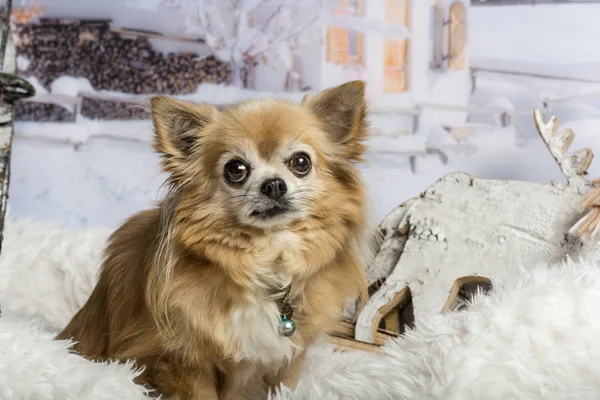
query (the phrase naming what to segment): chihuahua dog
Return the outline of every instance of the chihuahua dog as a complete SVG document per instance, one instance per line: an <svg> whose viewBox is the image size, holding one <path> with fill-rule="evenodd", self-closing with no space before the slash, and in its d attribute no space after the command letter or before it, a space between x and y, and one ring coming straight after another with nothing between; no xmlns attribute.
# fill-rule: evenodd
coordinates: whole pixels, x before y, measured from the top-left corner
<svg viewBox="0 0 600 400"><path fill-rule="evenodd" d="M340 319L347 302L366 298L366 280L360 252L363 247L367 218L365 189L356 165L362 158L367 130L364 82L354 81L307 96L299 105L275 99L246 101L220 110L208 104L193 104L165 97L155 97L150 101L155 133L155 149L162 155L162 168L168 175L168 193L158 206L130 217L109 239L98 282L88 300L58 338L76 340L75 351L92 360L134 360L143 371L137 380L170 399L264 399L278 385L294 386L306 348Z"/></svg>

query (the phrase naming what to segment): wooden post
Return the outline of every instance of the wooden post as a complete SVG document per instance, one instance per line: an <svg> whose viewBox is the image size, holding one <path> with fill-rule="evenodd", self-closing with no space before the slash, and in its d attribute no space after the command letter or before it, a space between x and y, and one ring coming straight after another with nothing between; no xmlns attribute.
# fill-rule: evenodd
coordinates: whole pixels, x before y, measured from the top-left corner
<svg viewBox="0 0 600 400"><path fill-rule="evenodd" d="M4 221L6 212L9 186L10 172L10 156L13 133L13 113L12 106L0 100L0 253L2 249L4 226ZM10 52L7 49L15 49L10 45L10 40L6 40L6 47L5 54L0 56L2 70L9 73L15 73L16 69L16 56L14 51ZM0 23L0 33L5 39L7 36L7 30L3 28L3 24ZM2 314L2 309L0 304L0 317ZM0 44L2 39L0 37ZM0 54L2 49L0 47Z"/></svg>
<svg viewBox="0 0 600 400"><path fill-rule="evenodd" d="M13 132L13 124L14 120L13 105L4 98L6 96L0 96L0 253L2 248L4 223L9 189L10 169L10 160ZM6 51L4 57L4 62L2 66L2 72L9 74L16 74L16 53L15 48L9 37L7 41ZM0 93L4 92L0 86ZM2 80L0 80L0 84L3 84Z"/></svg>
<svg viewBox="0 0 600 400"><path fill-rule="evenodd" d="M14 112L13 103L20 99L33 96L35 92L34 88L26 81L16 76L16 49L10 38L10 20L12 1L7 0L6 6L4 10L4 18L0 23L0 67L2 71L0 73L0 253L2 248L4 224L9 191L10 169L10 160L13 134Z"/></svg>

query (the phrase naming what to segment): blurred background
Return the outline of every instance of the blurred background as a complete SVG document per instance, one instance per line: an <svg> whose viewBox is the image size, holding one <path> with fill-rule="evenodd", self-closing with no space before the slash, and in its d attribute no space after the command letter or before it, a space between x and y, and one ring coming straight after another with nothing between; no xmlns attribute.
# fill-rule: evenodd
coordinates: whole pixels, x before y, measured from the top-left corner
<svg viewBox="0 0 600 400"><path fill-rule="evenodd" d="M147 109L148 99L154 94L168 94L183 99L228 104L247 99L275 96L298 102L307 93L355 79L366 80L372 130L367 164L362 166L378 221L401 202L417 195L442 175L461 170L480 178L511 179L547 182L564 179L534 127L532 117L534 107L540 107L546 116L555 115L577 134L570 151L587 147L600 152L600 1L516 0L34 0L14 0L11 21L18 73L36 87L36 96L18 103L16 107L8 217L54 222L64 227L116 227L125 217L158 201L164 177L158 169L158 156L151 150L152 130ZM600 161L589 168L591 177L600 176Z"/></svg>

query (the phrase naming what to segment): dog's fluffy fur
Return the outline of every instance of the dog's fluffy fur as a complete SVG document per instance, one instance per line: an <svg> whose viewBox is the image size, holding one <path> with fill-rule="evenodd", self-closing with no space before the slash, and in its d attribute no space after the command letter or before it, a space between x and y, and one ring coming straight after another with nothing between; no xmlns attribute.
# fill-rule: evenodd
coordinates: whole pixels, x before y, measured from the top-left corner
<svg viewBox="0 0 600 400"><path fill-rule="evenodd" d="M58 338L77 340L76 350L89 359L132 359L145 368L139 380L172 399L225 399L264 398L267 390L281 383L293 386L305 349L318 336L327 331L340 316L349 298L366 296L366 283L359 253L366 224L366 194L355 163L361 161L367 129L365 118L364 83L357 80L308 97L299 105L276 100L249 101L221 110L208 105L191 104L164 97L153 98L151 104L156 136L155 149L163 155L163 168L169 175L169 195L155 208L130 217L110 238L99 280L89 299ZM264 299L290 284L297 333L289 338L278 335L279 309L276 302ZM228 161L242 159L250 172L243 184L232 184L223 177ZM287 194L280 200L269 199L260 189L265 180L277 177L287 182ZM294 173L288 160L300 151L312 160L312 169L305 177Z"/></svg>

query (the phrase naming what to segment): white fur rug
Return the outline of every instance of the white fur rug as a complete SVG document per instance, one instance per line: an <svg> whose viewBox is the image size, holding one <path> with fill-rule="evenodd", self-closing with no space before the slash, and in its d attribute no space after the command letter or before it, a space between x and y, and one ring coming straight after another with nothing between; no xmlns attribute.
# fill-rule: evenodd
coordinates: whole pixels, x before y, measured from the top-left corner
<svg viewBox="0 0 600 400"><path fill-rule="evenodd" d="M348 399L438 399L442 400L465 399L596 399L600 398L600 296L600 268L591 262L571 262L560 266L541 266L530 271L506 271L497 275L492 295L479 297L468 311L438 316L384 348L386 355L379 356L359 352L335 353L329 345L320 345L310 351L309 362L299 387L277 394L277 400ZM83 303L94 284L100 253L107 231L68 232L37 224L9 222L6 228L4 248L0 260L0 300L3 316L0 320L0 399L148 399L144 389L131 383L136 373L128 365L93 363L68 352L68 344L52 340L53 332L60 329Z"/></svg>

